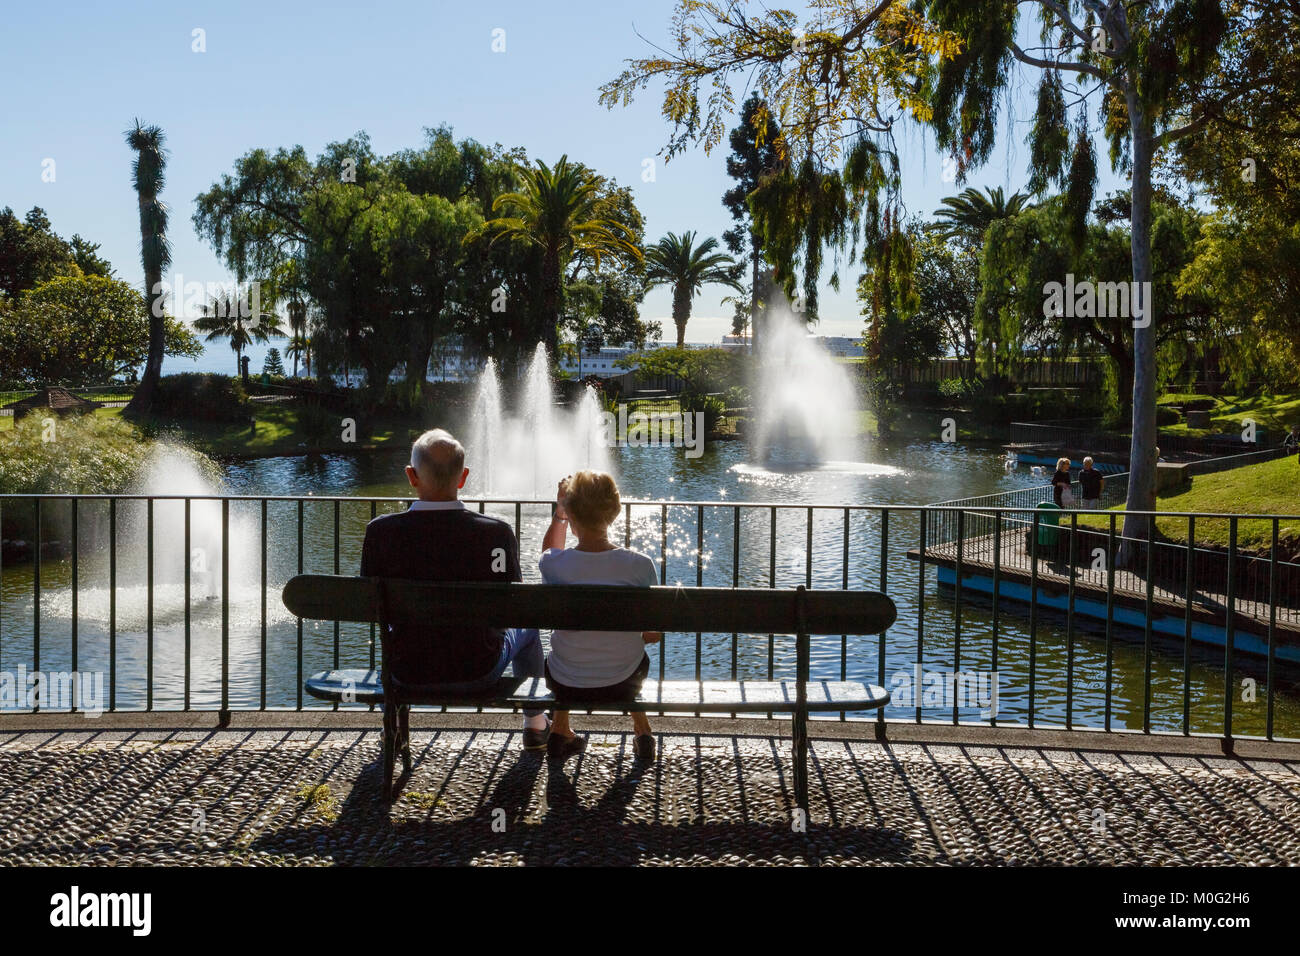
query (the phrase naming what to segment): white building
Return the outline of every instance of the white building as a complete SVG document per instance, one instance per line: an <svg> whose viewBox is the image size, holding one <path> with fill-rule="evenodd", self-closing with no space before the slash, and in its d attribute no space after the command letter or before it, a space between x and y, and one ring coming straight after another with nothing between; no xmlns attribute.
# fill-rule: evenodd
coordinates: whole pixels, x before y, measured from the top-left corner
<svg viewBox="0 0 1300 956"><path fill-rule="evenodd" d="M843 358L862 358L865 352L860 338L846 336L831 336L809 335L808 338L828 351L833 356ZM749 348L750 341L748 337L724 335L721 348L732 350Z"/></svg>
<svg viewBox="0 0 1300 956"><path fill-rule="evenodd" d="M638 363L633 363L628 367L621 367L617 364L619 360L638 350L624 346L616 347L602 347L598 352L590 353L580 347L578 357L566 354L559 363L560 369L569 374L583 378L593 375L603 378L610 378L620 376L636 368Z"/></svg>

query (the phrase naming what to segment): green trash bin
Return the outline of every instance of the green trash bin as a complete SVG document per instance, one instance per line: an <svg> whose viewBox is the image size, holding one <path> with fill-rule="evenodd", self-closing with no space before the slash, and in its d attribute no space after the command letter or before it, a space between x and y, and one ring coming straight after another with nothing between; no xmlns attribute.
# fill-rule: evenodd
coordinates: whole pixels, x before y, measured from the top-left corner
<svg viewBox="0 0 1300 956"><path fill-rule="evenodd" d="M261 377L261 384L264 386L270 386L270 375L264 372Z"/></svg>
<svg viewBox="0 0 1300 956"><path fill-rule="evenodd" d="M1039 548L1053 548L1057 546L1060 531L1058 524L1062 509L1053 502L1044 501L1037 504L1036 509L1043 513L1039 516L1038 535L1037 541Z"/></svg>

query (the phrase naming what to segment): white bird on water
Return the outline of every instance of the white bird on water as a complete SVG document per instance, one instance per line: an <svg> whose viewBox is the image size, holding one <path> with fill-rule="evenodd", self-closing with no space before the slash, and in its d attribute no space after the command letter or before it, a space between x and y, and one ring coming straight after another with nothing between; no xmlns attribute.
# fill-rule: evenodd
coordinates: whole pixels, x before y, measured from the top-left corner
<svg viewBox="0 0 1300 956"><path fill-rule="evenodd" d="M1045 476L1045 467L1040 465L1031 466L1031 474L1037 477L1041 477Z"/></svg>

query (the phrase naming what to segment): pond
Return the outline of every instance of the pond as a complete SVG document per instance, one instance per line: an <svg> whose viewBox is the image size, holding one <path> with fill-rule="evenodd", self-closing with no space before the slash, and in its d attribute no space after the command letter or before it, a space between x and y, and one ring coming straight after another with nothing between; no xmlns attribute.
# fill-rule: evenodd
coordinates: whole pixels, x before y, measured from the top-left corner
<svg viewBox="0 0 1300 956"><path fill-rule="evenodd" d="M1068 673L1073 670L1073 724L1102 727L1107 707L1105 624L1077 617L1069 634L1064 616L1040 608L1032 638L1027 607L1003 600L998 613L996 678L993 672L994 620L991 600L965 591L961 600L959 657L954 597L905 555L917 545L918 513L905 507L1043 484L1025 468L1005 471L999 447L965 444L871 439L854 461L817 468L755 466L744 442L713 442L699 459L665 447L617 448L612 457L625 498L655 502L631 507L631 527L620 521L613 531L659 562L665 583L789 587L810 579L815 587L880 588L882 579L900 611L886 638L885 684L900 697L885 716L941 720L962 719L1025 722L1030 708L1030 657L1034 659L1033 705L1036 724L1065 723ZM279 587L298 570L355 573L369 516L401 506L373 499L407 496L400 454L290 457L234 462L224 466L228 494L302 496L305 502L244 502L229 503L231 544L228 612L229 704L237 707L293 707L299 702L299 675L332 666L336 647L341 666L363 666L372 654L369 627L307 622L300 627L279 605ZM82 548L75 614L78 667L108 670L110 640L115 640L116 706L183 707L200 708L215 707L221 698L220 504L193 502L190 549L185 549L183 505L155 501L152 700L147 700L150 611L145 569L147 515L139 502L121 501L118 515L117 591L108 588L107 503L86 501L79 505ZM676 678L790 677L794 668L794 639L785 636L674 635L651 652L653 672ZM74 619L70 561L43 562L39 622L41 667L53 671L71 663ZM3 569L0 668L34 663L33 568L21 565ZM1145 661L1142 632L1115 627L1112 650L1111 726L1142 728ZM1151 728L1160 732L1181 730L1184 686L1182 642L1156 637L1151 666ZM879 638L814 637L812 676L879 680ZM1222 731L1223 652L1193 646L1188 684L1192 731ZM1239 735L1263 735L1267 681L1263 662L1238 655L1234 683L1255 681L1234 692L1234 732ZM518 528L525 579L537 581L536 561L550 506L544 501L483 505ZM906 694L916 679L955 669L996 684L997 700ZM1276 677L1275 734L1300 737L1300 678L1283 668ZM882 561L880 508L903 508L889 513L887 546ZM266 602L259 549L263 519L266 527ZM309 499L323 495L364 499L340 504ZM190 554L190 602L185 603L185 554Z"/></svg>

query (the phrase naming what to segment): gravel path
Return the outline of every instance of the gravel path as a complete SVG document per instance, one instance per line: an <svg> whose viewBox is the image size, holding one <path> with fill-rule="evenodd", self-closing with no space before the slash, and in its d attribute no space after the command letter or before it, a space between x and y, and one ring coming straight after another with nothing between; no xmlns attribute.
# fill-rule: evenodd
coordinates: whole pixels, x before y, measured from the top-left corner
<svg viewBox="0 0 1300 956"><path fill-rule="evenodd" d="M390 813L380 803L379 737L374 731L0 732L0 864L218 864L297 865L359 864L814 864L1300 864L1300 762L846 741L815 741L812 771L812 817L803 833L792 826L788 741L764 736L662 736L660 760L645 768L634 764L628 736L592 734L587 752L559 769L519 749L519 736L493 731L413 731L414 772Z"/></svg>

